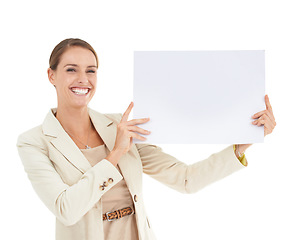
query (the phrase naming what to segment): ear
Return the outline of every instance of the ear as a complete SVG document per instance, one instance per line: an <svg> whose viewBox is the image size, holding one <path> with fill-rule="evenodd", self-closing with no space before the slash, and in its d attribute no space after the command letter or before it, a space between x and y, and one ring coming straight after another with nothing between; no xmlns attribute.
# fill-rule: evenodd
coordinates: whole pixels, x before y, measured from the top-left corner
<svg viewBox="0 0 302 240"><path fill-rule="evenodd" d="M48 78L51 83L51 84L55 85L55 74L54 70L53 70L50 68L48 68L47 71L48 74Z"/></svg>

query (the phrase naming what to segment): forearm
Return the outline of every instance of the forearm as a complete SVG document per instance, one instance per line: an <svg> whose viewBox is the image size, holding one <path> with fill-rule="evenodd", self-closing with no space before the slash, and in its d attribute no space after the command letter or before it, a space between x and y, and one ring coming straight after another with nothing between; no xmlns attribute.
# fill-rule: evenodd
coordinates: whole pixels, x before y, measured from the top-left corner
<svg viewBox="0 0 302 240"><path fill-rule="evenodd" d="M76 184L67 187L56 199L53 206L52 205L52 210L60 221L67 226L75 224L84 215L89 211L102 196L106 192L122 179L121 175L112 165L107 159L104 159L87 171ZM104 185L105 182L108 185Z"/></svg>
<svg viewBox="0 0 302 240"><path fill-rule="evenodd" d="M102 160L84 173L78 181L74 181L73 184L65 182L60 175L49 157L47 151L43 149L41 145L29 142L20 137L17 144L19 154L28 177L34 189L42 201L57 218L61 222L66 225L72 225L78 221L84 215L89 211L102 196L106 192L123 178L120 173L109 160L105 159Z"/></svg>
<svg viewBox="0 0 302 240"><path fill-rule="evenodd" d="M145 173L164 184L182 193L194 193L206 186L229 175L238 170L244 168L244 165L240 163L234 153L233 146L230 146L218 152L211 155L207 158L190 165L185 164L174 157L162 151L162 149L158 146L150 144L136 144L142 162L144 174Z"/></svg>

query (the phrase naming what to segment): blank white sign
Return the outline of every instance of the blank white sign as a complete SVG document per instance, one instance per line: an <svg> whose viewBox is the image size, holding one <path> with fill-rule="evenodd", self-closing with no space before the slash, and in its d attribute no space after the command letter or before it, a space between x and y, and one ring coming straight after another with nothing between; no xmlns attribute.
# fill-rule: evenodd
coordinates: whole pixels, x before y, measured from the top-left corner
<svg viewBox="0 0 302 240"><path fill-rule="evenodd" d="M265 73L264 50L245 50L243 51L135 51L134 54L133 119L139 118L150 117L150 122L137 126L152 131L150 135L142 135L148 138L145 142L134 138L134 143L171 144L223 144L246 143L256 143L263 142L264 134L264 126L259 127L252 124L252 115L265 109Z"/></svg>

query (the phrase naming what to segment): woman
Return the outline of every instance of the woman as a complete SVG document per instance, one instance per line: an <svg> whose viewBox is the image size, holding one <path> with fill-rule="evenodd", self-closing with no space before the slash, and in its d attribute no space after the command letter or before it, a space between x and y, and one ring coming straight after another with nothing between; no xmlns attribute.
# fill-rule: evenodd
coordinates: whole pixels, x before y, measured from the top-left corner
<svg viewBox="0 0 302 240"><path fill-rule="evenodd" d="M48 71L48 79L55 87L57 94L57 108L51 109L42 124L20 135L18 139L17 147L26 172L37 194L49 209L56 217L56 239L72 240L129 239L155 239L143 205L142 190L142 172L146 173L170 187L184 193L193 193L205 186L247 166L244 152L251 144L232 145L204 160L188 166L170 155L164 153L160 147L150 144L133 144L133 138L147 140L139 134L147 135L151 133L136 125L148 122L148 118L128 120L129 115L133 107L132 101L124 114L101 114L87 107L96 90L98 61L97 55L92 47L85 41L78 39L65 39L55 47L50 57L50 65ZM265 98L267 109L254 115L254 124L258 126L264 125L265 135L270 134L276 125L271 106L267 96Z"/></svg>

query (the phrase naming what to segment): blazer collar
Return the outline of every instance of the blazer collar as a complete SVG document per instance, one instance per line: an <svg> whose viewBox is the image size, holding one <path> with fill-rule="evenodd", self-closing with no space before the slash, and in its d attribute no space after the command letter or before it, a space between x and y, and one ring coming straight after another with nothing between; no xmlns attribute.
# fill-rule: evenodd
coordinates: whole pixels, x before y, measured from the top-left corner
<svg viewBox="0 0 302 240"><path fill-rule="evenodd" d="M55 116L57 108L52 108L48 113L42 125L43 133L48 136L53 137L50 141L52 145L64 155L66 159L70 162L76 167L84 174L91 166L77 146L65 131ZM116 131L116 127L114 127L113 122L109 117L104 114L100 113L88 108L89 115L92 122L95 128L99 134L110 151L112 151L115 143L115 139Z"/></svg>
<svg viewBox="0 0 302 240"><path fill-rule="evenodd" d="M44 121L42 126L44 134L49 136L56 137L62 133L63 130L66 133L65 131L55 116L55 114L57 110L57 108L52 108L48 113ZM98 132L97 128L101 128L102 129L106 128L113 123L113 121L105 115L88 108L88 112L91 119Z"/></svg>

